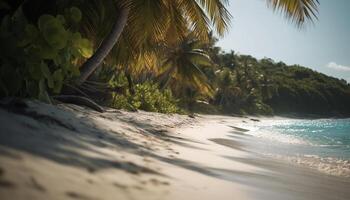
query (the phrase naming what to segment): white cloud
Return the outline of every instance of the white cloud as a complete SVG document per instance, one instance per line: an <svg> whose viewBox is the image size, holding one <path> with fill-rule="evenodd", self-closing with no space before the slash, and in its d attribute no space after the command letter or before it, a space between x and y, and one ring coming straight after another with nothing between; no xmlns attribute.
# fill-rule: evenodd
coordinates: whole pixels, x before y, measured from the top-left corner
<svg viewBox="0 0 350 200"><path fill-rule="evenodd" d="M327 64L327 67L338 71L350 71L350 66L348 66L340 65L334 62L331 62Z"/></svg>

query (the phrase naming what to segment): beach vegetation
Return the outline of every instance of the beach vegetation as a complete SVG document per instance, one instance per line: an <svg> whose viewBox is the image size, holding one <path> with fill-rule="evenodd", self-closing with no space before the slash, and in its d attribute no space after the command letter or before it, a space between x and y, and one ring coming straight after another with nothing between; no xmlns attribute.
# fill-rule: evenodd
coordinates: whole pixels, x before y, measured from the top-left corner
<svg viewBox="0 0 350 200"><path fill-rule="evenodd" d="M78 29L81 13L79 9L75 7L68 9L65 15L51 15L47 14L41 15L35 23L31 23L24 15L21 6L11 15L7 15L1 19L0 36L1 49L0 52L0 96L7 96L33 97L50 103L49 94L59 94L64 84L68 84L68 80L74 77L78 77L80 73L78 64L84 59L91 56L92 52L92 46L89 40L81 36Z"/></svg>
<svg viewBox="0 0 350 200"><path fill-rule="evenodd" d="M191 0L187 1L181 0L168 1L146 0L139 1L131 0L105 1L80 0L68 1L22 0L14 1L6 0L1 2L0 13L1 20L0 33L1 46L0 53L0 96L33 98L52 103L55 97L66 94L87 97L102 105L133 110L139 109L166 113L187 111L194 112L254 114L268 114L292 112L323 114L349 114L349 85L346 81L333 78L298 65L289 66L281 62L276 62L267 58L258 60L248 55L238 55L234 51L224 52L215 44L229 27L231 15L226 8L228 0ZM267 5L277 13L281 13L299 29L317 20L318 0L266 0Z"/></svg>
<svg viewBox="0 0 350 200"><path fill-rule="evenodd" d="M177 100L173 96L171 90L168 89L162 90L159 89L158 85L150 82L146 82L141 84L136 84L134 89L134 93L132 95L129 90L124 94L112 93L112 101L110 105L111 107L119 109L125 109L133 111L138 110L138 109L152 112L169 113L180 113L181 111L177 105Z"/></svg>

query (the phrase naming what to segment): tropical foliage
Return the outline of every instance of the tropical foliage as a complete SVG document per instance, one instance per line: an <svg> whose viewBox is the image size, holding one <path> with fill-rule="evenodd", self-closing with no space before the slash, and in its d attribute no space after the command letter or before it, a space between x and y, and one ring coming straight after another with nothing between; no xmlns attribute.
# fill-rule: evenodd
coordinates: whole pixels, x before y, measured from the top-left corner
<svg viewBox="0 0 350 200"><path fill-rule="evenodd" d="M158 0L106 0L102 1L86 0L61 1L32 0L0 0L1 25L0 30L0 96L33 97L50 103L53 96L64 94L70 94L87 96L103 105L134 110L139 109L167 113L180 111L179 106L189 111L203 111L233 113L265 114L295 112L322 114L349 114L349 85L344 81L329 77L300 66L290 66L267 59L258 60L250 56L223 52L215 44L218 40L214 35L223 36L230 22L230 15L226 8L228 0L174 0L170 1ZM266 0L267 5L277 12L282 13L300 29L317 19L318 0Z"/></svg>
<svg viewBox="0 0 350 200"><path fill-rule="evenodd" d="M82 59L89 57L92 53L92 47L90 41L82 37L77 30L82 16L80 10L74 6L65 10L64 14L54 16L46 14L40 16L36 23L30 23L25 17L21 9L16 10L13 15L8 15L3 18L1 22L0 33L0 42L2 46L0 53L0 84L1 82L0 92L1 96L10 96L35 97L44 101L50 101L48 94L59 94L64 83L69 79L79 76L79 70L78 65Z"/></svg>
<svg viewBox="0 0 350 200"><path fill-rule="evenodd" d="M153 112L168 113L178 113L183 111L177 107L177 102L173 96L171 90L167 89L163 91L159 89L157 84L155 84L148 82L141 84L136 84L134 90L135 88L134 94L127 93L122 95L123 94L113 93L113 98L112 102L110 106L118 109L122 109L135 110L139 109Z"/></svg>
<svg viewBox="0 0 350 200"><path fill-rule="evenodd" d="M108 7L101 5L97 6L110 13L106 16L119 16L113 21L107 17L107 22L102 24L110 24L111 30L107 35L98 39L102 40L100 47L96 51L96 53L82 66L82 74L79 80L80 83L84 82L90 75L93 71L99 67L103 60L111 51L117 52L118 57L114 57L117 64L122 65L130 65L137 56L153 49L155 44L162 43L173 43L186 36L190 28L195 36L202 40L206 40L211 27L215 28L216 32L220 35L224 33L228 25L230 16L225 7L226 1L200 0L202 1L190 0L175 0L171 1L149 0L135 1L137 0L121 0L116 2L111 0L106 0L98 4L109 4ZM93 12L87 12L88 19L93 22L96 21L96 15L90 16L90 13L95 13L95 9L89 9ZM80 5L84 9L91 4L97 4L93 1L87 1ZM96 12L98 20L101 12ZM100 30L94 27L91 29ZM96 6L89 6L93 8Z"/></svg>

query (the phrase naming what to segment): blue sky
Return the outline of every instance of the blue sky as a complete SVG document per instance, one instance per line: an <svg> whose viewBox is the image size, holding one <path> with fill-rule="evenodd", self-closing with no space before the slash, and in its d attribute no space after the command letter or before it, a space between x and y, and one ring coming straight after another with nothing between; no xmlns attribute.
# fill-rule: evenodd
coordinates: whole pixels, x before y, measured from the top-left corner
<svg viewBox="0 0 350 200"><path fill-rule="evenodd" d="M297 28L278 13L274 13L271 9L267 8L265 0L229 0L230 4L228 8L233 17L229 31L225 36L219 40L218 45L222 47L225 51L233 50L242 54L248 54L258 58L268 57L278 61L282 61L288 64L299 64L304 66L335 77L342 78L350 82L350 0L320 0L319 15L319 20L312 24L301 30Z"/></svg>

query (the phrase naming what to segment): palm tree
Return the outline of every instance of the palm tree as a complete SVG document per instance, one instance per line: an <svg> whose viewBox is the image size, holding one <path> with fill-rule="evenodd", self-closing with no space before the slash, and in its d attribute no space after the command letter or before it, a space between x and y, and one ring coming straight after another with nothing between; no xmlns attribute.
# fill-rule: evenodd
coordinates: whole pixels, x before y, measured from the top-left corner
<svg viewBox="0 0 350 200"><path fill-rule="evenodd" d="M205 51L202 51L203 43L196 39L193 34L189 34L189 35L180 41L180 42L173 45L166 45L161 48L162 53L161 54L163 59L161 59L161 72L157 79L160 83L162 90L170 85L174 91L179 93L185 88L189 87L197 90L203 94L209 94L210 90L211 90L206 77L202 70L203 67L211 67L213 63L210 58Z"/></svg>
<svg viewBox="0 0 350 200"><path fill-rule="evenodd" d="M92 57L87 60L82 66L81 75L78 80L78 84L83 83L102 62L106 57L121 37L123 37L139 49L143 50L148 43L160 41L165 38L169 41L183 37L189 28L195 33L198 38L205 39L212 26L222 36L228 25L230 16L225 7L227 0L174 0L170 1L160 0L118 0L116 4L118 15L110 32L103 40Z"/></svg>
<svg viewBox="0 0 350 200"><path fill-rule="evenodd" d="M235 85L235 80L232 74L229 69L225 69L218 72L218 76L217 80L218 86L215 98L216 103L220 105L224 106L224 108L228 108L233 105L235 104L235 102L241 93L241 89Z"/></svg>
<svg viewBox="0 0 350 200"><path fill-rule="evenodd" d="M142 44L149 42L150 40L157 41L164 39L167 35L171 34L175 40L182 37L189 27L199 38L206 38L212 24L221 36L227 27L229 21L230 15L225 7L227 0L174 0L170 1L158 0L120 0L116 3L118 8L119 14L110 32L101 43L92 57L87 60L82 66L81 75L78 81L79 84L83 83L94 71L102 62L118 41L122 33L131 34L127 36L135 43ZM269 6L276 11L281 11L288 19L297 24L298 27L302 27L307 21L313 21L314 18L317 18L317 12L318 0L266 0ZM170 36L166 38L170 41Z"/></svg>

